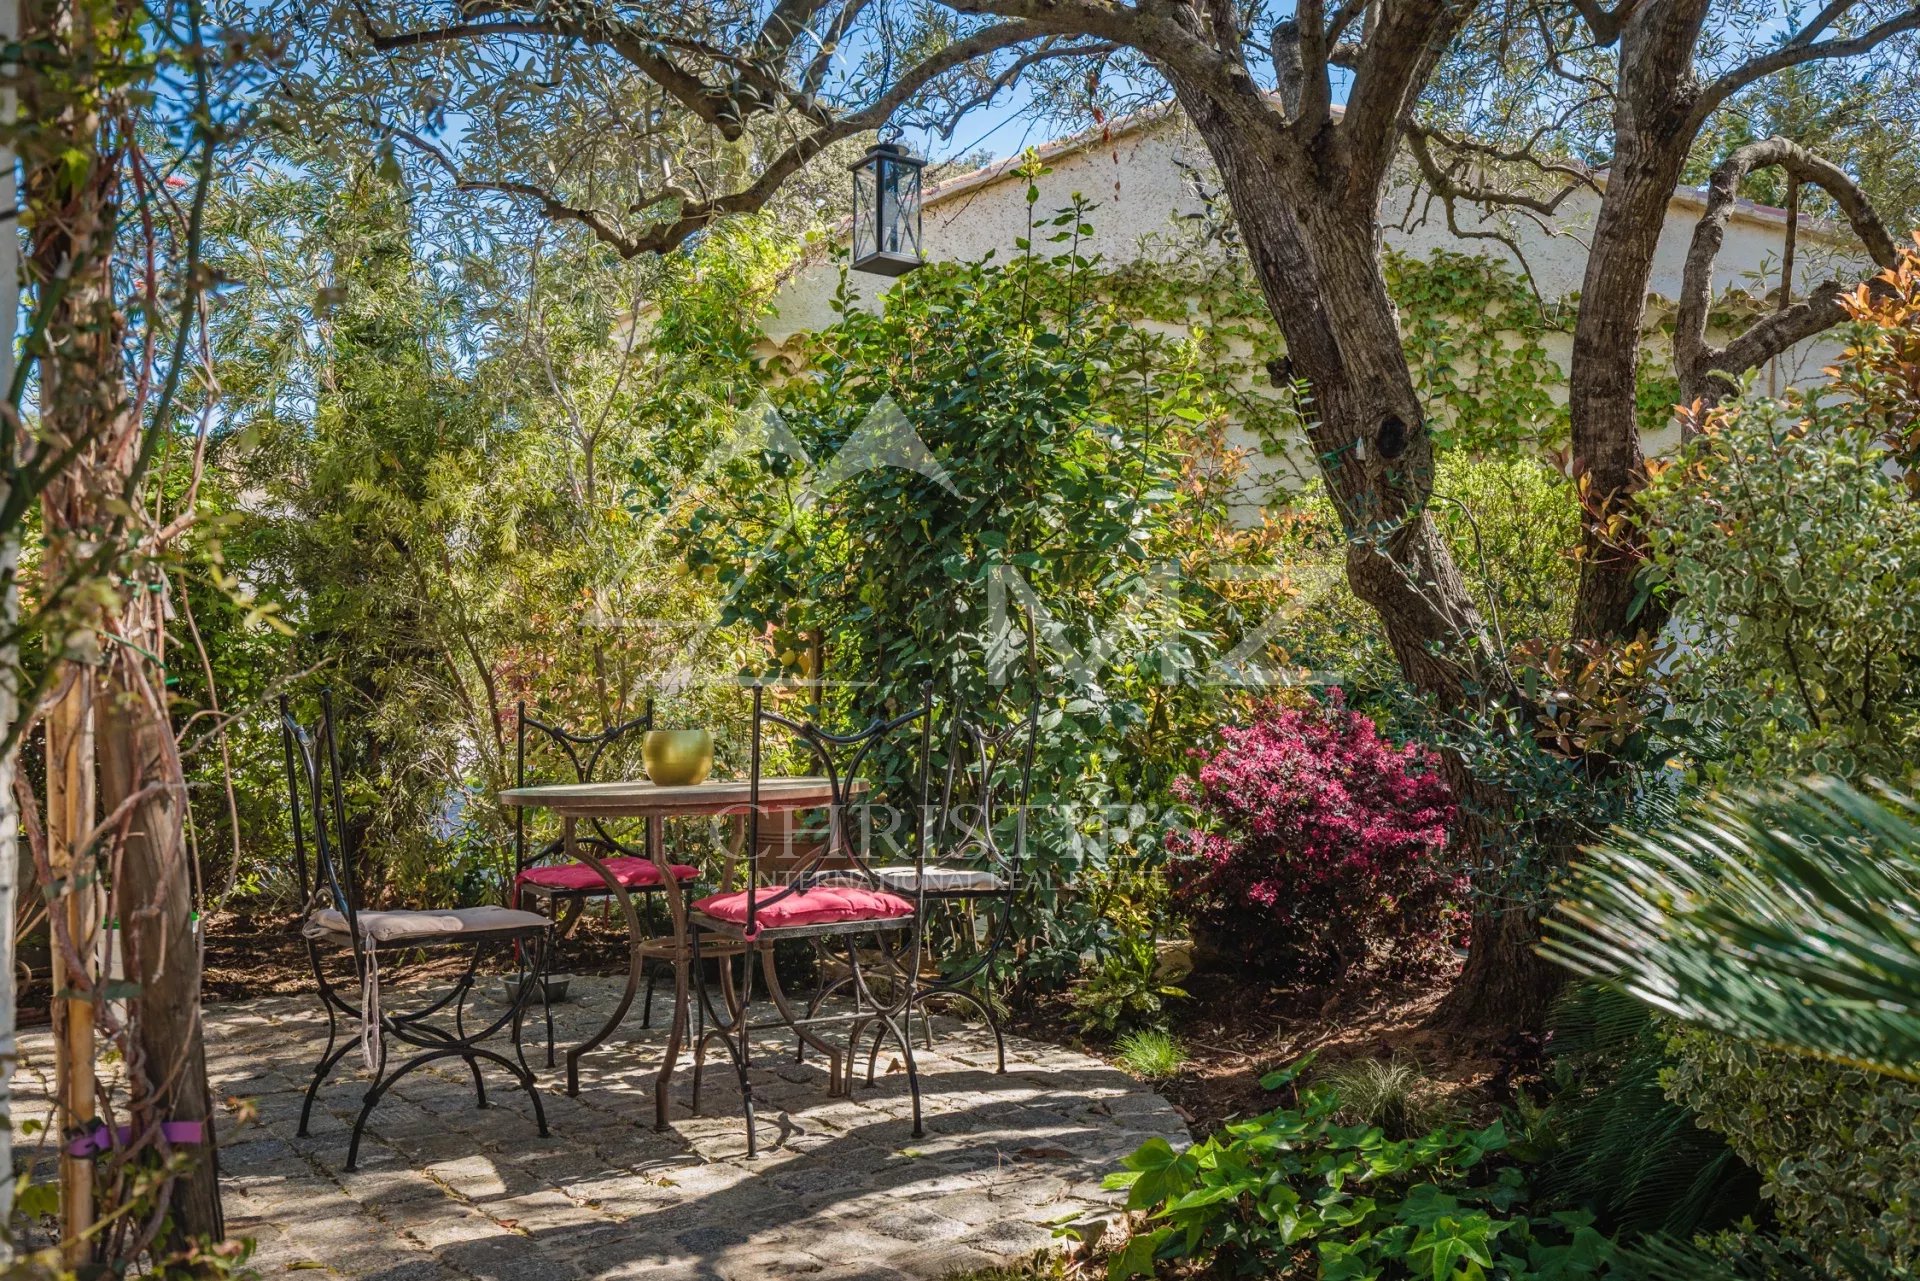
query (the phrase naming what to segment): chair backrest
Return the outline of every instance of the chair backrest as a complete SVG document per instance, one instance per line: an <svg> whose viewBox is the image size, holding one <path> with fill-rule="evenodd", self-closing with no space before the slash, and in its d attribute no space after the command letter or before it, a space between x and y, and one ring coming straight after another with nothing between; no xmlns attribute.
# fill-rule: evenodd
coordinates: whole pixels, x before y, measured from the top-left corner
<svg viewBox="0 0 1920 1281"><path fill-rule="evenodd" d="M295 718L287 694L278 698L287 776L289 809L297 872L304 911L313 909L321 896L345 918L359 965L358 896L345 809L340 762L333 721L330 689L322 689L319 696L319 718L310 731Z"/></svg>
<svg viewBox="0 0 1920 1281"><path fill-rule="evenodd" d="M644 738L654 725L654 708L650 699L640 715L592 734L579 734L529 715L524 702L518 703L515 767L515 786L526 787L533 781L529 776L530 745L536 754L544 749L566 765L572 778L560 780L581 783L604 781L599 772L604 764L630 770L629 760L623 749ZM525 807L516 807L514 822L514 877L559 850L559 840L548 841L529 853ZM615 838L601 820L589 819L587 825L590 831L578 838L603 847L610 853L640 854L645 852Z"/></svg>
<svg viewBox="0 0 1920 1281"><path fill-rule="evenodd" d="M890 825L889 836L905 827L916 870L924 866L929 808L933 707L930 682L919 704L891 718L876 718L862 729L842 734L831 733L811 722L794 720L765 708L765 686L754 685L750 750L745 929L754 934L758 910L817 884L856 881L878 886L865 848L870 828L863 825L858 843L851 836L859 811L871 817L872 804L863 788L864 772L876 763L876 754L917 729L918 742L908 761L906 796L894 794L886 798L895 805L904 800L912 813ZM761 888L761 791L767 732L770 728L794 740L806 754L814 771L828 779L830 800L825 807L826 830L816 846L781 870L785 883L777 888Z"/></svg>
<svg viewBox="0 0 1920 1281"><path fill-rule="evenodd" d="M932 848L937 862L986 863L1011 886L1018 886L1026 859L1031 789L1037 737L1039 701L1036 697L1023 718L997 727L957 709L952 718ZM1011 833L1002 832L1011 819Z"/></svg>

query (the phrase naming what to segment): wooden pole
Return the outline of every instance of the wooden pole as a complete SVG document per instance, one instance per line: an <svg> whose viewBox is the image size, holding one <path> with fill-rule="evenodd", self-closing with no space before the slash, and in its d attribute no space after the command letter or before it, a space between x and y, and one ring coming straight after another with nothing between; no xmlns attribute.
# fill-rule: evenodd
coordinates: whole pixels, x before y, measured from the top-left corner
<svg viewBox="0 0 1920 1281"><path fill-rule="evenodd" d="M91 673L81 669L47 717L47 844L52 873L63 892L50 908L61 915L72 951L82 968L77 974L58 940L53 950L53 1002L58 1122L61 1135L89 1127L96 1117L94 992L98 983L94 961L99 921L97 865L84 846L95 822L95 757ZM63 1156L60 1165L63 1254L69 1267L87 1263L90 1245L86 1236L95 1219L92 1158Z"/></svg>
<svg viewBox="0 0 1920 1281"><path fill-rule="evenodd" d="M11 1085L17 1058L14 972L16 892L20 877L19 814L13 792L18 750L0 753L0 1176L0 1223L11 1222L13 1189ZM0 232L0 335L0 387L10 386L14 370L14 335L18 316L19 238L11 221ZM20 552L19 529L0 531L0 633L12 635L18 616L16 580ZM0 644L0 738L11 732L18 714L18 648ZM16 206L15 158L10 149L0 144L0 208L11 209ZM11 44L19 33L18 0L0 0L0 43ZM9 83L14 67L0 68L0 118L15 119L15 94ZM0 499L6 496L15 473L15 458L0 458ZM13 1250L5 1235L0 1233L0 1272L11 1262Z"/></svg>

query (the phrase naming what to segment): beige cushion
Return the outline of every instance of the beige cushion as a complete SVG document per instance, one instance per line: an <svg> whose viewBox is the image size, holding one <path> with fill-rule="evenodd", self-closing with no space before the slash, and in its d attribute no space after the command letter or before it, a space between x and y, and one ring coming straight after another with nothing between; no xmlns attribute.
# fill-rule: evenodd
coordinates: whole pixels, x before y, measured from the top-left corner
<svg viewBox="0 0 1920 1281"><path fill-rule="evenodd" d="M925 887L928 892L941 893L997 891L1005 886L1001 878L987 870L962 866L934 865L925 868ZM910 866L876 868L873 873L883 884L896 891L915 892L918 887L915 868Z"/></svg>
<svg viewBox="0 0 1920 1281"><path fill-rule="evenodd" d="M361 936L378 942L409 938L529 928L545 928L550 923L548 918L534 913L495 906L478 907L435 911L394 910L388 911L359 911L356 916ZM338 910L328 908L317 911L308 920L305 932L341 935L346 934L346 920Z"/></svg>

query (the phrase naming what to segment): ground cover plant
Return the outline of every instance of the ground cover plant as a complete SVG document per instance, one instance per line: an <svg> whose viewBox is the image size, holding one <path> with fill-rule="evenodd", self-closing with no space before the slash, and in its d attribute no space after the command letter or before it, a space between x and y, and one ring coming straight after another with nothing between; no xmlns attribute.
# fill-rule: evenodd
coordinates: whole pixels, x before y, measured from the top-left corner
<svg viewBox="0 0 1920 1281"><path fill-rule="evenodd" d="M1529 1173L1502 1122L1476 1128L1446 1126L1392 1140L1377 1124L1340 1124L1341 1097L1336 1086L1315 1083L1300 1090L1297 1104L1229 1125L1181 1153L1157 1139L1132 1154L1108 1185L1127 1190L1127 1207L1147 1218L1108 1264L1111 1281L1156 1276L1162 1263L1187 1260L1221 1276L1315 1276L1331 1281L1368 1277L1497 1278L1573 1278L1605 1275L1612 1248L1585 1211L1537 1211L1529 1203ZM1270 1090L1291 1087L1306 1064L1296 1064L1263 1080Z"/></svg>

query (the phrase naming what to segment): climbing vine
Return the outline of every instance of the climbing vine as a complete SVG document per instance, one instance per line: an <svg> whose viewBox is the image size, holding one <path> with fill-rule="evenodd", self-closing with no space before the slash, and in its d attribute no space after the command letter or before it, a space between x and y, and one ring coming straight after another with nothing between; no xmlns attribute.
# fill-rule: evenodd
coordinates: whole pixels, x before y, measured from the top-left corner
<svg viewBox="0 0 1920 1281"><path fill-rule="evenodd" d="M1424 258L1388 251L1384 258L1386 282L1400 312L1402 339L1416 389L1427 406L1437 446L1483 454L1563 445L1570 431L1566 407L1552 393L1567 380L1546 349L1547 335L1570 333L1571 312L1558 305L1543 306L1523 277L1496 261L1475 254L1442 250Z"/></svg>
<svg viewBox="0 0 1920 1281"><path fill-rule="evenodd" d="M1385 254L1386 281L1400 311L1403 341L1416 389L1427 404L1438 446L1478 455L1548 450L1564 445L1570 430L1563 394L1566 378L1549 349L1554 336L1570 333L1571 310L1562 303L1541 304L1522 275L1501 263L1475 254L1441 250L1425 257L1391 251ZM1232 402L1235 419L1268 456L1291 464L1310 478L1312 460L1299 451L1299 419L1294 396L1272 394L1268 369L1285 351L1257 285L1240 256L1188 252L1151 255L1111 272L1104 280L1116 304L1149 322L1185 326L1208 363L1215 392Z"/></svg>

